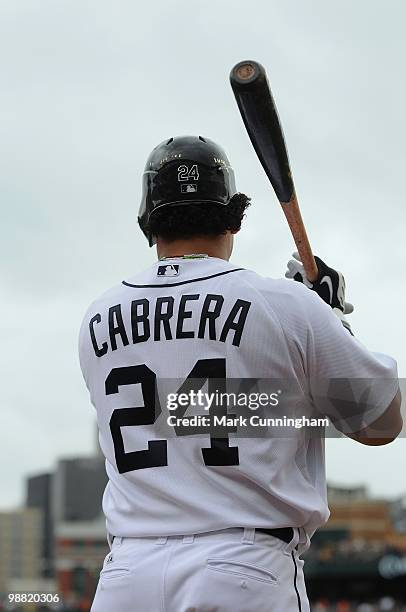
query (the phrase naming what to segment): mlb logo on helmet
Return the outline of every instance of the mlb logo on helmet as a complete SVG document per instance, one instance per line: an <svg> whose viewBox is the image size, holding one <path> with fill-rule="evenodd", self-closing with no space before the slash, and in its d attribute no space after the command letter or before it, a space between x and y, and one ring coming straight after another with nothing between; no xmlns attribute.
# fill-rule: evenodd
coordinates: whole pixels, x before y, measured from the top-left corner
<svg viewBox="0 0 406 612"><path fill-rule="evenodd" d="M175 264L167 264L165 265L160 265L158 268L157 275L160 276L177 276L179 273L179 265Z"/></svg>
<svg viewBox="0 0 406 612"><path fill-rule="evenodd" d="M182 184L181 187L181 193L196 193L197 191L197 185L195 184Z"/></svg>

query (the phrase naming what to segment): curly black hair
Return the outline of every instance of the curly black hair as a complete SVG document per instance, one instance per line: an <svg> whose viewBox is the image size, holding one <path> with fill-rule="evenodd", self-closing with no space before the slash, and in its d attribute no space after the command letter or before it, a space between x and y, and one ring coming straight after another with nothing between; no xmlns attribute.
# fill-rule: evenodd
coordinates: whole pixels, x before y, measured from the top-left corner
<svg viewBox="0 0 406 612"><path fill-rule="evenodd" d="M151 216L148 223L147 230L151 235L160 237L169 242L180 239L187 239L199 236L217 236L229 231L238 231L241 227L242 220L251 201L249 197L241 193L237 193L231 199L228 205L224 205L213 203L193 203L186 205L165 206L161 209L157 209Z"/></svg>

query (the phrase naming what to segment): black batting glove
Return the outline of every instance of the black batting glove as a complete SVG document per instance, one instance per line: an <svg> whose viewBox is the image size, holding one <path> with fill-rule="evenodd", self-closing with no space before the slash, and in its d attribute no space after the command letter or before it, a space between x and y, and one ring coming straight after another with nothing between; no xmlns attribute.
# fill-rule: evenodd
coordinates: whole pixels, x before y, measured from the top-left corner
<svg viewBox="0 0 406 612"><path fill-rule="evenodd" d="M314 282L310 282L306 277L303 265L297 252L295 252L292 259L287 264L288 269L285 275L286 277L302 283L310 289L316 292L322 300L328 304L339 318L344 326L352 334L351 327L344 316L353 312L354 308L352 304L345 301L345 280L343 274L326 265L319 257L315 256L315 259L319 273L318 277Z"/></svg>

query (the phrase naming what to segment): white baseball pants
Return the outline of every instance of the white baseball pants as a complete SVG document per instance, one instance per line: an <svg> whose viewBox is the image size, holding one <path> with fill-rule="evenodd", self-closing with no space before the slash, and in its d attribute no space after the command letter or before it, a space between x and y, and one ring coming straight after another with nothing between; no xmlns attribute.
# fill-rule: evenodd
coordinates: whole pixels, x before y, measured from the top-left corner
<svg viewBox="0 0 406 612"><path fill-rule="evenodd" d="M269 535L250 529L234 528L215 532L185 536L130 538L114 538L110 553L106 556L91 611L92 612L310 612L304 583L303 564L296 549L299 535L298 530L294 529L295 536L289 544Z"/></svg>

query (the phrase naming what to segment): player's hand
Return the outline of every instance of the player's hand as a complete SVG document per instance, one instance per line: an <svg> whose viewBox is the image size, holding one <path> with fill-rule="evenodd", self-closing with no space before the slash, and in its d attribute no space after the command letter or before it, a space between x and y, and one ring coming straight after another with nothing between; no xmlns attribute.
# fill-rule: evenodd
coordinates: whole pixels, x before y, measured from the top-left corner
<svg viewBox="0 0 406 612"><path fill-rule="evenodd" d="M344 326L351 332L351 328L344 316L353 312L354 308L352 304L345 301L345 282L343 274L327 266L319 257L315 256L315 259L319 273L318 278L312 283L306 277L303 265L297 252L295 252L292 259L287 264L288 269L285 274L286 278L290 278L296 281L301 282L310 289L316 292L322 300L326 302L340 318Z"/></svg>

